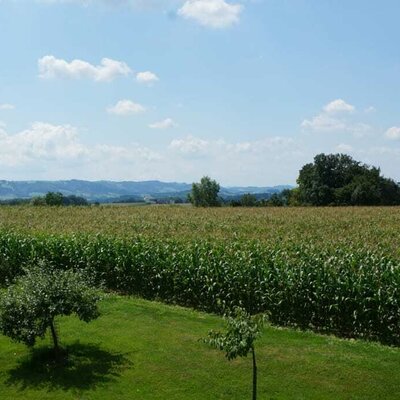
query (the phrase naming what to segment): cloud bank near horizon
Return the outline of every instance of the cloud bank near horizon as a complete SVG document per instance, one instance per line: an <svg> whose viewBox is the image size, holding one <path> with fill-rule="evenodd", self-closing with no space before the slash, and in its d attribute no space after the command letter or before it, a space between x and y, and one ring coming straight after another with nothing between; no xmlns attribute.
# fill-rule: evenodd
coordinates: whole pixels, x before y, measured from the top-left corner
<svg viewBox="0 0 400 400"><path fill-rule="evenodd" d="M312 161L313 157L319 150L318 145L312 146L307 136L297 137L267 136L263 139L243 141L231 141L221 138L212 140L192 135L188 135L171 139L166 146L144 146L136 142L125 145L98 143L94 145L85 144L79 128L69 125L58 125L42 122L35 122L26 129L13 134L8 132L5 125L0 125L0 165L8 179L26 180L31 179L69 179L76 178L92 180L108 179L113 180L157 180L191 182L204 175L210 175L226 185L254 185L265 186L283 184L294 184L301 166ZM383 172L392 177L394 161L400 157L400 149L391 147L389 141L400 139L398 134L399 128L393 127L381 134L389 142L385 145L361 146L357 148L347 143L339 143L323 150L327 152L345 152L364 162L382 167ZM160 122L159 130L167 125L166 120ZM273 179L268 173L273 170ZM384 158L384 163L378 162Z"/></svg>

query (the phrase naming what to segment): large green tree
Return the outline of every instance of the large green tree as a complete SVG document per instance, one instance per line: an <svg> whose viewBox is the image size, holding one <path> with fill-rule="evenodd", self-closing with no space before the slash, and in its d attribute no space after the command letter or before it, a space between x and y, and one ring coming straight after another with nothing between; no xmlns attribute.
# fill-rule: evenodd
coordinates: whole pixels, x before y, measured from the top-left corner
<svg viewBox="0 0 400 400"><path fill-rule="evenodd" d="M191 192L189 195L189 201L194 205L198 207L214 207L220 205L220 200L218 196L220 189L220 185L214 180L207 176L204 176L199 183L193 183Z"/></svg>
<svg viewBox="0 0 400 400"><path fill-rule="evenodd" d="M58 192L48 192L45 196L45 201L46 205L53 206L62 206L63 204L64 197L62 193Z"/></svg>
<svg viewBox="0 0 400 400"><path fill-rule="evenodd" d="M303 204L320 206L329 205L393 205L400 204L400 187L392 180L381 176L379 168L369 166L356 161L350 156L343 154L320 154L314 157L314 162L304 165L300 171L297 181L299 188L299 196Z"/></svg>

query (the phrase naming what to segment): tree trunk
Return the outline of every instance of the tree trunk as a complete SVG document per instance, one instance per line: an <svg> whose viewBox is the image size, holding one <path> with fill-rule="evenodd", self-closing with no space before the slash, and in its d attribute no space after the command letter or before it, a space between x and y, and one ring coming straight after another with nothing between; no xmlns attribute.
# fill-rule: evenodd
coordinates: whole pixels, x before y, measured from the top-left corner
<svg viewBox="0 0 400 400"><path fill-rule="evenodd" d="M253 393L252 400L256 400L257 398L257 368L255 350L253 345L252 350L253 368Z"/></svg>
<svg viewBox="0 0 400 400"><path fill-rule="evenodd" d="M51 320L50 324L50 328L52 336L54 349L55 354L58 355L60 351L59 345L58 338L55 327L54 326L54 320Z"/></svg>

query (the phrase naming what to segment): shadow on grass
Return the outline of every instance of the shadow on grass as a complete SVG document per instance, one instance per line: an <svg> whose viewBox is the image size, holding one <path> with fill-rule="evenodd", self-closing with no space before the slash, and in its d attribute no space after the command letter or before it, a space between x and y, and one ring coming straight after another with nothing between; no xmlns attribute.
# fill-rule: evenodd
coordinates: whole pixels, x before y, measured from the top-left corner
<svg viewBox="0 0 400 400"><path fill-rule="evenodd" d="M54 362L53 353L47 348L34 349L31 354L21 361L17 367L9 371L9 376L6 382L7 385L16 386L21 390L29 388L39 388L44 387L48 390L66 390L70 389L87 390L96 386L112 382L116 380L120 375L121 370L125 367L132 364L123 354L114 354L102 349L98 346L93 344L87 344L75 343L66 348L68 356L61 361Z"/></svg>

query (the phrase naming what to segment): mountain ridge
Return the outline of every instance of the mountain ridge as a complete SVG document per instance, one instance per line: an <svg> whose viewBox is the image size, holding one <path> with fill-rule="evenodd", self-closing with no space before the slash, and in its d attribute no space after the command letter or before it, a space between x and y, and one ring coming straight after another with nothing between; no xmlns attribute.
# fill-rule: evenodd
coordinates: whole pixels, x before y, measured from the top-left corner
<svg viewBox="0 0 400 400"><path fill-rule="evenodd" d="M140 197L151 196L160 196L165 197L177 195L182 196L191 191L191 184L179 182L165 182L157 180L139 181L113 181L107 180L91 181L72 179L70 180L58 180L54 181L44 180L34 180L18 181L0 180L0 199L4 200L18 198L23 198L27 199L37 196L41 196L49 192L60 192L65 195L74 195L84 197L91 201L104 201L117 198L123 196L136 196ZM274 194L292 186L287 185L261 187L253 186L237 186L221 187L221 196L226 197L235 196L247 193L257 194L266 193Z"/></svg>

